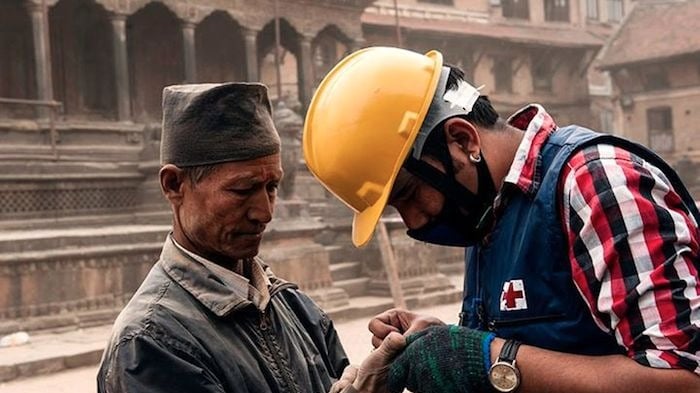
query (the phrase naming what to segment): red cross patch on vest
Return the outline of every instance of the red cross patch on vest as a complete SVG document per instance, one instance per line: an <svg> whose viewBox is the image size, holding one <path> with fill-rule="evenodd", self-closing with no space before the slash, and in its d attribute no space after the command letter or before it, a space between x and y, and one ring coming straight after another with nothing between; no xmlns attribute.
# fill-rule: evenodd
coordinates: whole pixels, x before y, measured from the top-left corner
<svg viewBox="0 0 700 393"><path fill-rule="evenodd" d="M518 279L519 280L511 280L504 283L500 301L500 311L510 311L528 309L523 281Z"/></svg>

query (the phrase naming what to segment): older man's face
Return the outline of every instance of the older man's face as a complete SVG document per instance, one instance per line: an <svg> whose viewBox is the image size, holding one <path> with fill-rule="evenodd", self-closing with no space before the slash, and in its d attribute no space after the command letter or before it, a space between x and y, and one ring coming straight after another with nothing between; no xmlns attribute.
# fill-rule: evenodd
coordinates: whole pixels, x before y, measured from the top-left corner
<svg viewBox="0 0 700 393"><path fill-rule="evenodd" d="M213 261L225 264L237 259L253 257L257 255L263 232L273 213L277 189L283 173L279 153L248 161L232 162L222 164L195 185L188 180L184 186L182 202L179 211L181 230L196 253Z"/></svg>

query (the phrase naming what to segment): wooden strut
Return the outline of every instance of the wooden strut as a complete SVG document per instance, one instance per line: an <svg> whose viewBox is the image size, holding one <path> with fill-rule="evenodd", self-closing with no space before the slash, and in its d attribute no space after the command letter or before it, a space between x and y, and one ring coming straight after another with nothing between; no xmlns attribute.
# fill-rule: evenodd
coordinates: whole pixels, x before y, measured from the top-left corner
<svg viewBox="0 0 700 393"><path fill-rule="evenodd" d="M395 307L406 309L406 304L401 286L396 258L393 250L385 222L380 219L376 230L384 267L387 275L387 278Z"/></svg>

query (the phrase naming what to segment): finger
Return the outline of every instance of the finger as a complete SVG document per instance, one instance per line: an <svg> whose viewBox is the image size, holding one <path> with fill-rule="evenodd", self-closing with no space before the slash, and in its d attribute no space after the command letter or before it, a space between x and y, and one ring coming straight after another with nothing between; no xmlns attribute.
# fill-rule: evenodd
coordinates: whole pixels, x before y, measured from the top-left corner
<svg viewBox="0 0 700 393"><path fill-rule="evenodd" d="M406 314L408 315L412 313L404 309L398 308L393 308L385 311L379 314L372 318L372 320L378 320L386 324L394 326L400 329L402 323L400 316Z"/></svg>
<svg viewBox="0 0 700 393"><path fill-rule="evenodd" d="M383 341L383 338L380 338L376 336L372 336L371 341L372 346L376 349L377 348L380 346Z"/></svg>
<svg viewBox="0 0 700 393"><path fill-rule="evenodd" d="M350 365L345 368L342 375L341 376L340 380L347 380L351 382L355 380L357 376L358 369L356 366Z"/></svg>
<svg viewBox="0 0 700 393"><path fill-rule="evenodd" d="M340 380L338 381L332 385L328 393L339 393L349 385L350 385L350 382L344 380Z"/></svg>
<svg viewBox="0 0 700 393"><path fill-rule="evenodd" d="M370 372L375 373L379 370L383 369L389 365L394 357L406 346L406 340L400 333L390 333L381 343L378 347L368 355L362 363L361 370L358 375L362 375L363 371L366 373Z"/></svg>
<svg viewBox="0 0 700 393"><path fill-rule="evenodd" d="M416 318L405 331L404 334L406 336L422 331L430 327L435 326L441 326L446 324L442 321L433 317L423 317L419 318Z"/></svg>
<svg viewBox="0 0 700 393"><path fill-rule="evenodd" d="M432 327L407 335L403 336L405 337L406 345L410 345L417 340L422 337L429 334L431 331Z"/></svg>
<svg viewBox="0 0 700 393"><path fill-rule="evenodd" d="M380 352L388 360L393 359L406 345L406 340L404 336L398 333L392 332L386 337L376 351Z"/></svg>
<svg viewBox="0 0 700 393"><path fill-rule="evenodd" d="M339 393L348 386L354 382L357 375L357 368L351 365L345 368L339 380L331 386L329 393Z"/></svg>
<svg viewBox="0 0 700 393"><path fill-rule="evenodd" d="M381 341L391 332L401 332L400 326L395 326L390 323L386 320L375 318L370 321L368 327L371 333Z"/></svg>

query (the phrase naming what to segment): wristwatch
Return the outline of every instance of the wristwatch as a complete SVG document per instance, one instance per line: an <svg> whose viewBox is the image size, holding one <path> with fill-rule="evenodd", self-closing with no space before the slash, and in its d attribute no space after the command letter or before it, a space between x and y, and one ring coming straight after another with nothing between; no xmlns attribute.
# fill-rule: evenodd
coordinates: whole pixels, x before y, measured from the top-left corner
<svg viewBox="0 0 700 393"><path fill-rule="evenodd" d="M519 387L521 378L520 373L516 365L516 354L521 343L515 340L508 339L504 344L496 361L491 367L488 374L488 378L493 388L500 392L504 392L508 393L513 392Z"/></svg>

